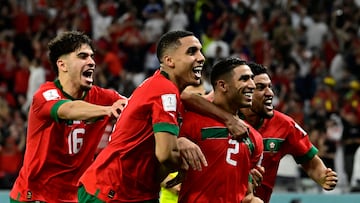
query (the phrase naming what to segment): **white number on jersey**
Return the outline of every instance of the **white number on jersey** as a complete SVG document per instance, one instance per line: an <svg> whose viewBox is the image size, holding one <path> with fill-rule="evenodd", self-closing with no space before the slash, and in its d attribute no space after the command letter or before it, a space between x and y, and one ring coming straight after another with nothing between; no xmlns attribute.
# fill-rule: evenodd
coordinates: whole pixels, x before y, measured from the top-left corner
<svg viewBox="0 0 360 203"><path fill-rule="evenodd" d="M229 143L230 145L234 145L234 147L232 148L229 147L227 151L226 160L226 162L230 164L231 165L235 166L237 165L237 161L236 161L232 159L231 160L231 155L234 154L240 153L239 152L239 142L235 140L229 139Z"/></svg>
<svg viewBox="0 0 360 203"><path fill-rule="evenodd" d="M68 136L68 140L69 154L77 154L80 150L83 144L83 138L80 136L77 135L83 134L81 135L85 134L85 129L83 128L77 128L70 132Z"/></svg>

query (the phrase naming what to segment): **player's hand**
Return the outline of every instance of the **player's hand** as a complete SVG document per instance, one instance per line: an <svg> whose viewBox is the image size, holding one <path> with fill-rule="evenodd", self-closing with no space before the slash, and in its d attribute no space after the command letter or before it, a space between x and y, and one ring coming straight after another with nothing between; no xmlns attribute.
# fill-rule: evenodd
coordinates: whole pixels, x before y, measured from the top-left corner
<svg viewBox="0 0 360 203"><path fill-rule="evenodd" d="M176 195L180 195L179 194L181 188L181 184L182 183L178 184L172 187L167 188L170 192Z"/></svg>
<svg viewBox="0 0 360 203"><path fill-rule="evenodd" d="M116 118L118 118L120 114L127 104L128 103L128 99L120 99L113 103L113 105L111 107L111 111L112 115Z"/></svg>
<svg viewBox="0 0 360 203"><path fill-rule="evenodd" d="M321 179L321 183L320 183L323 189L328 190L332 190L336 187L338 180L337 173L330 168L327 168L325 172L325 176Z"/></svg>
<svg viewBox="0 0 360 203"><path fill-rule="evenodd" d="M229 130L230 134L232 135L232 139L234 139L240 141L241 141L241 139L248 136L249 134L249 128L247 124L241 119L235 116L230 116L225 122L226 125Z"/></svg>
<svg viewBox="0 0 360 203"><path fill-rule="evenodd" d="M199 146L194 143L188 139L184 137L181 137L177 139L178 143L178 146L182 160L182 164L181 168L187 170L189 169L189 165L193 170L202 170L202 165L207 166L208 165L206 159Z"/></svg>
<svg viewBox="0 0 360 203"><path fill-rule="evenodd" d="M256 187L261 185L262 179L263 181L263 176L265 172L265 168L261 166L256 166L256 167L250 170L250 173L252 177L253 181L253 183Z"/></svg>

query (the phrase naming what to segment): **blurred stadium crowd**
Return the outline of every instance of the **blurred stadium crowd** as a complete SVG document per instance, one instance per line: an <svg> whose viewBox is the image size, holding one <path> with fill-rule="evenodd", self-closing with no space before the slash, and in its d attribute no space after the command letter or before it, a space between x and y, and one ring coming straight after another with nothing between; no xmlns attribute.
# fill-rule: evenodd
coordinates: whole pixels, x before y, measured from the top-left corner
<svg viewBox="0 0 360 203"><path fill-rule="evenodd" d="M158 68L155 46L159 36L169 30L182 29L192 31L202 40L203 52L207 59L204 83L206 88L210 91L207 78L211 65L221 58L235 56L266 65L270 71L276 96L274 104L277 109L293 117L308 133L327 166L334 168L340 175L339 187L349 187L352 177L360 176L360 171L353 171L354 166L360 163L354 156L360 144L360 0L226 0L61 0L0 0L0 188L11 188L20 167L25 146L27 113L33 94L41 83L56 78L47 58L47 42L58 33L67 30L79 30L88 34L96 43L96 58L97 66L95 80L99 86L117 89L123 95L129 96L135 87ZM350 189L356 188L360 184L354 181Z"/></svg>

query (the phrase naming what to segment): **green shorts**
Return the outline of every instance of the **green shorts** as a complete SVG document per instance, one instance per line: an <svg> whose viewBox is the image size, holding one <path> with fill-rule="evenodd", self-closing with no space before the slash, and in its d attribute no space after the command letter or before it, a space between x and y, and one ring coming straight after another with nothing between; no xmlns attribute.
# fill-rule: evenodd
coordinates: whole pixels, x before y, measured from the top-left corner
<svg viewBox="0 0 360 203"><path fill-rule="evenodd" d="M101 200L97 198L97 197L90 194L86 192L85 188L82 185L80 188L79 186L78 193L78 199L79 203L103 203L105 202Z"/></svg>
<svg viewBox="0 0 360 203"><path fill-rule="evenodd" d="M79 203L105 203L105 202L97 198L97 197L86 192L85 188L82 186L80 186L78 190L78 197ZM149 200L138 202L135 203L159 203L159 200L157 199L153 199L155 200Z"/></svg>

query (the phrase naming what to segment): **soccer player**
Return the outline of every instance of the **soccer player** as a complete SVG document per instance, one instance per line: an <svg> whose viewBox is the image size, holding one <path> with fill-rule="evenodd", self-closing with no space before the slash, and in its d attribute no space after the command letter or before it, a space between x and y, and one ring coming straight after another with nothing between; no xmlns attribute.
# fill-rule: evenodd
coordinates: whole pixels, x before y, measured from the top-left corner
<svg viewBox="0 0 360 203"><path fill-rule="evenodd" d="M178 194L180 190L181 186L181 183L175 185L175 186L168 188L170 187L166 187L166 183L171 180L177 176L178 172L173 172L175 173L170 173L167 178L164 179L161 184L161 189L159 201L161 203L177 203L178 201ZM192 85L186 87L184 91L186 91L190 93L197 94L201 96L205 96L206 92L204 87L202 83L201 84L196 86Z"/></svg>
<svg viewBox="0 0 360 203"><path fill-rule="evenodd" d="M73 31L62 33L48 43L50 61L58 77L55 81L44 83L33 96L33 101L30 108L28 119L28 126L26 148L24 162L19 175L10 193L10 202L77 202L77 184L80 177L87 167L92 163L95 152L104 130L109 120L119 116L120 111L127 102L126 98L120 95L115 91L93 85L93 76L95 69L94 54L92 42L87 36L79 32Z"/></svg>
<svg viewBox="0 0 360 203"><path fill-rule="evenodd" d="M263 138L264 150L264 155L262 164L265 169L265 173L261 186L255 188L255 195L261 198L265 203L269 202L275 182L280 159L287 154L291 154L295 159L297 163L301 165L308 175L311 178L323 188L326 190L331 190L335 188L338 179L336 173L331 168L327 168L317 154L317 149L312 145L306 132L290 117L273 109L272 100L274 95L270 78L265 67L259 64L249 62L248 64L254 74L255 89L251 108L241 108L241 115L253 126L259 131Z"/></svg>
<svg viewBox="0 0 360 203"><path fill-rule="evenodd" d="M172 31L164 34L159 40L157 50L157 56L160 62L160 70L156 71L153 76L144 81L133 93L126 108L117 122L109 144L99 155L95 161L86 171L80 179L79 202L106 202L110 201L125 202L158 202L160 187L160 183L169 173L178 169L181 163L180 154L177 144L177 137L179 130L179 121L183 109L180 99L180 93L186 86L200 83L201 74L205 58L201 52L202 44L191 32L183 31Z"/></svg>
<svg viewBox="0 0 360 203"><path fill-rule="evenodd" d="M180 129L180 135L190 139L199 145L207 160L208 166L199 171L189 169L185 174L180 191L179 198L179 203L196 202L226 202L231 203L238 202L242 202L248 191L250 169L256 166L259 161L262 154L263 148L261 135L254 129L250 127L250 135L239 141L233 139L224 123L210 117L199 114L188 110L184 115L183 123ZM251 107L252 96L255 86L252 79L253 75L245 61L235 58L227 58L214 65L211 74L211 81L214 91L214 98L212 102L219 107L231 113L236 117L239 107Z"/></svg>

